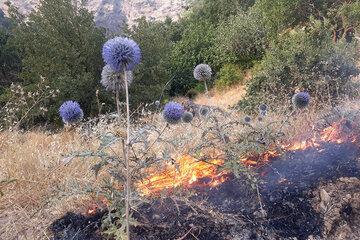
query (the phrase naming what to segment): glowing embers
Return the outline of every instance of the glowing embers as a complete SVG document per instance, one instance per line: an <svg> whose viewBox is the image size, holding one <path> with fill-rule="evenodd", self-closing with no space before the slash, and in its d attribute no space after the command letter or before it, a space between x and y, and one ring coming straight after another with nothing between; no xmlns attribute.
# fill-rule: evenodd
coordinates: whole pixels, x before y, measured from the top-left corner
<svg viewBox="0 0 360 240"><path fill-rule="evenodd" d="M215 151L210 157L208 156L204 160L200 158L205 155L201 154L199 160L189 155L182 156L175 160L179 165L169 164L161 173L157 172L150 174L148 178L137 184L139 192L140 190L143 195L150 195L165 190L171 189L182 186L190 188L197 186L206 186L215 187L228 179L224 176L227 171L218 172L217 168L223 164L224 159L218 159L219 153ZM199 181L199 179L205 178L206 176L210 181Z"/></svg>
<svg viewBox="0 0 360 240"><path fill-rule="evenodd" d="M88 215L97 214L95 213L99 212L100 208L101 208L105 207L109 205L109 200L108 202L107 198L104 198L98 205L94 205L90 207L89 208L87 212Z"/></svg>

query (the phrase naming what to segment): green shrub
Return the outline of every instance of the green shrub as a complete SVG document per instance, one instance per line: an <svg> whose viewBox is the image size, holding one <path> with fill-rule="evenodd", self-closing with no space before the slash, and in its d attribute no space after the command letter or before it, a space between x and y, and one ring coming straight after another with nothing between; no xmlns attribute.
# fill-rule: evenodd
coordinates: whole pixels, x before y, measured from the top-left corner
<svg viewBox="0 0 360 240"><path fill-rule="evenodd" d="M217 75L218 79L215 84L215 88L218 90L222 90L227 88L235 84L244 83L244 76L241 70L237 65L233 64L228 64L223 66L220 70Z"/></svg>
<svg viewBox="0 0 360 240"><path fill-rule="evenodd" d="M280 103L287 102L296 90L305 91L315 98L317 103L335 101L340 100L344 95L354 96L356 88L351 80L353 76L356 76L360 72L357 65L358 55L355 42L349 42L343 41L333 42L331 33L325 22L313 21L313 23L305 28L297 28L280 36L270 44L269 48L260 64L252 73L252 78L247 81L247 92L245 98L238 103L242 110L249 105L250 109L262 102L271 100ZM324 81L324 75L328 75L332 78L329 82Z"/></svg>

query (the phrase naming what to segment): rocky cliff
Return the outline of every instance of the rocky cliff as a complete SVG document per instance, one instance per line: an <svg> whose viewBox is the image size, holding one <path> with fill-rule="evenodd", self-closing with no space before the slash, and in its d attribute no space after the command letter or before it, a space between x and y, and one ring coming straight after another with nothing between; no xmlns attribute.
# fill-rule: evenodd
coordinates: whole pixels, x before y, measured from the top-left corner
<svg viewBox="0 0 360 240"><path fill-rule="evenodd" d="M179 18L186 1L184 0L89 0L85 3L85 7L94 12L95 20L99 26L103 26L113 31L118 31L118 26L121 25L124 21L131 25L133 25L136 19L144 16L150 20L163 20L168 16L175 20ZM38 4L39 0L10 0L14 5L19 7L20 12L27 14ZM8 0L0 0L0 8L6 12L6 7L4 3Z"/></svg>

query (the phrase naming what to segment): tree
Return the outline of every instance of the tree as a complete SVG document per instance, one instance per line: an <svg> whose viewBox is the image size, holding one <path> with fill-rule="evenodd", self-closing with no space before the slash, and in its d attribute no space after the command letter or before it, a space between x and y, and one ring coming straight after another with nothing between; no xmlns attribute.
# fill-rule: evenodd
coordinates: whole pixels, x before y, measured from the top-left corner
<svg viewBox="0 0 360 240"><path fill-rule="evenodd" d="M93 15L84 6L84 0L79 3L69 0L41 0L37 9L32 11L28 17L28 21L19 23L14 33L17 43L25 52L22 71L19 76L23 81L24 86L30 89L42 79L45 79L44 83L55 89L59 89L60 93L56 100L48 103L49 109L47 116L48 120L59 119L57 112L60 105L65 101L70 99L79 102L87 116L97 114L98 110L96 102L96 89L103 91L99 95L110 98L100 85L100 75L102 70L103 62L101 55L102 46L105 41L105 30L95 26Z"/></svg>
<svg viewBox="0 0 360 240"><path fill-rule="evenodd" d="M169 30L173 22L168 19L166 22L148 21L144 17L137 20L137 25L129 32L129 36L138 44L141 50L142 58L138 66L134 70L134 79L133 83L130 87L131 101L132 108L136 108L141 103L149 103L159 99L165 86L170 79L166 66L169 54L173 47Z"/></svg>

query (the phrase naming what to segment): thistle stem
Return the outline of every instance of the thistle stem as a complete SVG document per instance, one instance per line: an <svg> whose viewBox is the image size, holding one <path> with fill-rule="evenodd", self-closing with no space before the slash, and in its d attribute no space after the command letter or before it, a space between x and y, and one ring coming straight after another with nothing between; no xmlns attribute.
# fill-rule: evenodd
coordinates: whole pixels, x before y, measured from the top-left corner
<svg viewBox="0 0 360 240"><path fill-rule="evenodd" d="M163 128L160 132L158 136L157 137L147 149L146 152L148 152L160 137L164 132L166 128L166 127L170 124L166 123Z"/></svg>
<svg viewBox="0 0 360 240"><path fill-rule="evenodd" d="M292 114L297 110L295 109L288 115L287 115L286 119L285 119L280 127L277 132L278 133L280 133L286 122L289 120L290 116L294 115Z"/></svg>
<svg viewBox="0 0 360 240"><path fill-rule="evenodd" d="M207 85L206 81L205 79L204 83L207 96L208 100L209 107L211 107L210 97Z"/></svg>
<svg viewBox="0 0 360 240"><path fill-rule="evenodd" d="M116 100L117 112L118 116L119 124L121 124L121 113L120 109L119 94L119 84L116 83L115 86L115 96Z"/></svg>
<svg viewBox="0 0 360 240"><path fill-rule="evenodd" d="M127 131L125 149L124 155L125 159L126 169L126 198L125 202L126 214L126 229L127 239L130 240L130 225L129 221L130 193L130 189L131 183L130 174L129 157L128 152L129 154L130 134L130 117L129 102L129 98L127 80L127 75L126 68L124 65L124 81L126 96L126 115Z"/></svg>

